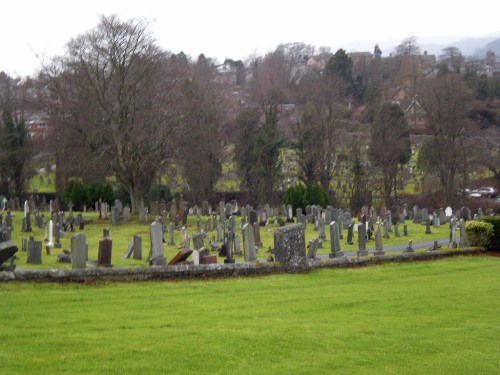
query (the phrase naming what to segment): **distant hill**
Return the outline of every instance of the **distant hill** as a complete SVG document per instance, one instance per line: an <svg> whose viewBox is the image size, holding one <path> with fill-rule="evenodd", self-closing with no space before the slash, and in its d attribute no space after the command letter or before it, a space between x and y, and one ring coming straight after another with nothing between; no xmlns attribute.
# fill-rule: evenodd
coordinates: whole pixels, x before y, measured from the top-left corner
<svg viewBox="0 0 500 375"><path fill-rule="evenodd" d="M487 51L491 51L495 53L495 55L500 57L500 38L497 39L487 44L486 45L485 47L481 49L477 49L474 53L474 55L480 57L484 57Z"/></svg>
<svg viewBox="0 0 500 375"><path fill-rule="evenodd" d="M438 56L442 54L442 50L447 47L456 47L461 51L463 55L472 56L483 57L488 49L493 50L497 56L500 56L499 44L500 36L500 30L487 36L470 38L466 37L431 37L419 38L417 35L417 42L422 52L427 51L428 54ZM396 46L400 44L402 40L393 40L351 42L337 48L345 48L347 52L360 51L368 51L372 52L376 42L383 51L383 56L389 56Z"/></svg>

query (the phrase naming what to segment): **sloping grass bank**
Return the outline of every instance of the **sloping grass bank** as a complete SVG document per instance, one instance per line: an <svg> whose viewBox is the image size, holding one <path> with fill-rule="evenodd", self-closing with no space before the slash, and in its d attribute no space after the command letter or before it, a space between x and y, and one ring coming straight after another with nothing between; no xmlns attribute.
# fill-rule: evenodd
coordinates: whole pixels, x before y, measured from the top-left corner
<svg viewBox="0 0 500 375"><path fill-rule="evenodd" d="M258 278L240 278L208 281L75 284L58 284L14 283L0 284L0 373L13 374L125 374L154 374L158 373L187 374L329 374L333 373L400 374L438 373L443 374L496 374L500 350L497 345L500 332L498 275L500 270L500 259L492 257L479 256L454 258L432 262L377 266L358 269L319 270L303 275L275 275Z"/></svg>

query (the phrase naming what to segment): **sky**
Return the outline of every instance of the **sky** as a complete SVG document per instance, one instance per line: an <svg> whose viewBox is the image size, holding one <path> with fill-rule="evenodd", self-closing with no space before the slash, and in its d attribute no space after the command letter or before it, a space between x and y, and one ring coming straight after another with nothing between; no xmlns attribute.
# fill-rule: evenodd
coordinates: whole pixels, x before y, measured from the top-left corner
<svg viewBox="0 0 500 375"><path fill-rule="evenodd" d="M0 5L0 70L12 76L22 76L33 75L54 56L64 54L66 45L71 39L96 27L100 16L115 14L124 21L134 18L150 20L149 29L161 47L175 53L182 51L188 55L195 58L202 53L221 62L228 58L244 60L254 54L262 55L273 50L281 43L302 42L319 47L330 47L334 53L339 47L348 51L356 50L357 41L388 46L392 42L391 48L409 36L416 36L421 43L434 36L436 42L467 37L479 37L494 34L500 36L500 0L478 0L462 3L455 1L424 0L408 2L401 0L345 0L341 1L327 0L266 0L235 1L231 0L177 0L173 1L157 0L88 0L84 1L38 0L10 0Z"/></svg>

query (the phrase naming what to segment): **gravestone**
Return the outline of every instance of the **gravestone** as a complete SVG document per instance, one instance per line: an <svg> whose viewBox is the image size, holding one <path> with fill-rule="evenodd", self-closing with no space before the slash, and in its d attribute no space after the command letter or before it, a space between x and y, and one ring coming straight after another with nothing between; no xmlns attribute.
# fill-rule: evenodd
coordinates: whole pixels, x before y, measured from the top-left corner
<svg viewBox="0 0 500 375"><path fill-rule="evenodd" d="M112 240L108 238L105 238L99 241L98 255L98 259L97 264L99 266L109 267L112 267L111 261L112 255Z"/></svg>
<svg viewBox="0 0 500 375"><path fill-rule="evenodd" d="M203 247L204 247L203 241L203 237L201 233L193 233L192 238L193 242L193 246L194 250L198 250Z"/></svg>
<svg viewBox="0 0 500 375"><path fill-rule="evenodd" d="M262 247L262 245L260 233L260 228L257 222L253 224L254 232L254 238L255 246L259 247L258 248Z"/></svg>
<svg viewBox="0 0 500 375"><path fill-rule="evenodd" d="M209 205L208 201L204 200L203 202L202 200L202 216L208 216L209 214Z"/></svg>
<svg viewBox="0 0 500 375"><path fill-rule="evenodd" d="M133 240L133 259L136 260L141 260L142 258L142 239L140 236L136 235L134 235Z"/></svg>
<svg viewBox="0 0 500 375"><path fill-rule="evenodd" d="M314 260L316 257L317 252L319 245L319 238L315 238L311 240L310 240L308 244L308 247L307 258L310 259Z"/></svg>
<svg viewBox="0 0 500 375"><path fill-rule="evenodd" d="M375 235L374 233L375 239L375 246L376 246L374 254L376 256L382 256L386 253L383 250L382 238L381 229L381 224L379 223L377 223L375 230Z"/></svg>
<svg viewBox="0 0 500 375"><path fill-rule="evenodd" d="M13 262L14 260L14 256L18 249L14 242L10 240L0 242L0 271L15 271L15 266ZM10 259L10 265L4 264Z"/></svg>
<svg viewBox="0 0 500 375"><path fill-rule="evenodd" d="M35 241L32 239L28 242L27 247L27 263L30 264L42 264L42 242L40 241Z"/></svg>
<svg viewBox="0 0 500 375"><path fill-rule="evenodd" d="M448 247L452 248L456 248L457 247L456 232L456 220L455 218L451 218L450 225L450 238Z"/></svg>
<svg viewBox="0 0 500 375"><path fill-rule="evenodd" d="M407 247L402 251L405 253L414 253L415 251L412 246L412 241L410 238L408 247Z"/></svg>
<svg viewBox="0 0 500 375"><path fill-rule="evenodd" d="M305 248L305 236L304 229L302 224L295 224L277 228L274 233L274 250L276 261L280 262L285 265L287 269L303 269L308 267L306 259Z"/></svg>
<svg viewBox="0 0 500 375"><path fill-rule="evenodd" d="M465 220L462 218L461 218L459 223L460 237L459 246L460 248L464 248L469 246L469 244L466 233L465 226Z"/></svg>
<svg viewBox="0 0 500 375"><path fill-rule="evenodd" d="M445 215L446 219L445 222L450 222L453 215L453 211L451 207L448 206L445 210Z"/></svg>
<svg viewBox="0 0 500 375"><path fill-rule="evenodd" d="M403 227L403 235L407 237L409 235L408 232L408 228L406 222Z"/></svg>
<svg viewBox="0 0 500 375"><path fill-rule="evenodd" d="M421 222L424 222L424 224L429 217L429 214L427 209L425 208L424 208L420 211L421 213Z"/></svg>
<svg viewBox="0 0 500 375"><path fill-rule="evenodd" d="M155 266L162 266L166 265L166 259L163 252L163 240L162 225L157 220L151 224L150 229L151 254L149 258L150 265Z"/></svg>
<svg viewBox="0 0 500 375"><path fill-rule="evenodd" d="M169 225L169 240L168 245L171 246L175 246L174 237L174 225L175 224L171 223Z"/></svg>
<svg viewBox="0 0 500 375"><path fill-rule="evenodd" d="M169 266L173 265L186 261L186 260L193 252L193 250L185 248L183 249L181 249L171 260L168 264Z"/></svg>
<svg viewBox="0 0 500 375"><path fill-rule="evenodd" d="M86 264L87 258L88 253L85 234L81 233L71 236L71 253L72 269L86 269Z"/></svg>
<svg viewBox="0 0 500 375"><path fill-rule="evenodd" d="M247 223L242 228L243 241L244 247L243 245L244 259L248 262L252 262L256 261L256 251L255 247L256 247L254 235L255 235L254 225ZM257 227L258 229L258 224Z"/></svg>
<svg viewBox="0 0 500 375"><path fill-rule="evenodd" d="M343 225L344 229L348 229L348 228L352 223L352 219L351 214L349 210L346 210L343 215Z"/></svg>
<svg viewBox="0 0 500 375"><path fill-rule="evenodd" d="M234 234L234 254L239 256L243 255L241 248L240 240L238 235L236 234Z"/></svg>
<svg viewBox="0 0 500 375"><path fill-rule="evenodd" d="M294 222L293 217L293 206L289 204L287 207L286 216L286 222L288 223L292 223Z"/></svg>
<svg viewBox="0 0 500 375"><path fill-rule="evenodd" d="M430 219L428 216L425 221L426 227L425 235L426 234L432 234L430 227Z"/></svg>
<svg viewBox="0 0 500 375"><path fill-rule="evenodd" d="M400 236L398 225L395 225L394 227L395 237L397 238L401 237Z"/></svg>
<svg viewBox="0 0 500 375"><path fill-rule="evenodd" d="M331 252L329 254L329 258L337 258L342 257L345 255L344 254L341 250L340 242L339 225L340 223L336 221L332 221L329 226L330 230Z"/></svg>
<svg viewBox="0 0 500 375"><path fill-rule="evenodd" d="M264 209L263 208L260 212L259 219L259 226L265 226L267 223L267 211Z"/></svg>
<svg viewBox="0 0 500 375"><path fill-rule="evenodd" d="M352 245L353 243L353 231L354 223L351 222L348 226L347 229L348 231L346 245Z"/></svg>
<svg viewBox="0 0 500 375"><path fill-rule="evenodd" d="M363 257L368 255L368 251L366 249L366 221L364 220L364 223L358 225L358 247L357 256L359 257ZM363 216L364 219L367 217Z"/></svg>
<svg viewBox="0 0 500 375"><path fill-rule="evenodd" d="M256 211L252 210L249 213L249 224L253 225L253 224L257 222L258 218L258 215Z"/></svg>

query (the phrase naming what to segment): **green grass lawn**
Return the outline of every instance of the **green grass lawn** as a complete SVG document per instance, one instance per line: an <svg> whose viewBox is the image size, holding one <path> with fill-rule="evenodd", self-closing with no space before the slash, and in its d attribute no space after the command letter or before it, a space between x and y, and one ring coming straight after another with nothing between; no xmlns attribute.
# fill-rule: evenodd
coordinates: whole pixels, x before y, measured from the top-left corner
<svg viewBox="0 0 500 375"><path fill-rule="evenodd" d="M98 220L98 213L83 213L84 218L93 222L86 226L83 232L86 236L89 247L89 260L97 260L99 242L102 238L103 228L109 228L113 243L112 264L116 267L141 266L148 266L146 259L150 249L149 225L139 225L137 217L133 217L130 221L117 226L111 226L110 220ZM34 236L35 240L43 240L44 235L43 231L35 226L32 219L33 232L29 233L21 232L23 212L16 211L14 219L14 230L11 237L19 249L16 262L17 268L71 268L71 264L63 264L57 263L57 255L62 253L63 249L71 250L71 233L61 239L62 249L51 249L50 255L45 254L45 242L43 246L42 265L26 264L26 253L21 251L22 237ZM407 244L409 239L412 239L414 244L421 241L448 238L449 234L448 226L444 225L439 228L431 228L433 234L425 234L425 225L415 224L407 220L409 237L404 237L402 224L398 227L402 237L396 238L392 232L390 239L383 239L384 247L401 244ZM261 238L263 246L258 253L258 259L266 259L268 255L267 249L274 246L274 231L279 225L272 222L267 233L264 227L261 227ZM121 259L129 243L136 234L140 235L142 239L142 250L143 260ZM169 246L165 242L164 251L168 261L179 251L180 237L180 231L176 229L174 238L176 246ZM347 237L347 230L343 231L344 238L341 242L342 251L354 251L358 249L356 232L353 245L345 245ZM324 229L328 240L323 244L323 248L318 249L318 254L327 254L331 251L329 230L328 226ZM315 231L312 224L308 224L306 231L306 242L319 236L319 232ZM187 227L188 235L192 235L196 230L196 217L190 215ZM374 241L369 241L366 246L372 250L375 246ZM202 217L202 228L203 228L208 217ZM216 235L216 230L208 233L210 238ZM243 256L236 256L236 261L243 261ZM243 238L239 232L241 246L243 250ZM239 228L241 218L237 217L236 221ZM170 234L165 234L164 238L168 242ZM151 215L147 219L154 219ZM219 262L224 261L221 256ZM78 229L75 233L79 233Z"/></svg>
<svg viewBox="0 0 500 375"><path fill-rule="evenodd" d="M0 283L0 374L299 374L498 374L500 325L499 257L477 256L408 264L389 264L358 269L324 269L298 275L277 275L255 278L241 278L200 281L78 284Z"/></svg>

